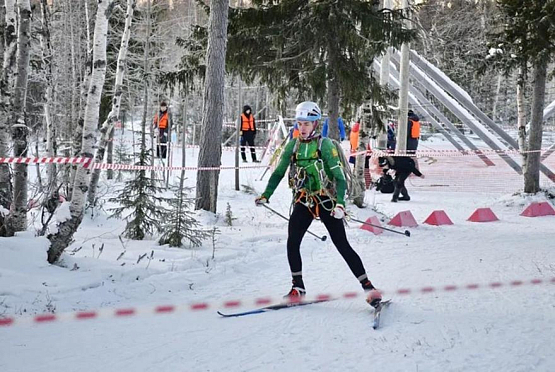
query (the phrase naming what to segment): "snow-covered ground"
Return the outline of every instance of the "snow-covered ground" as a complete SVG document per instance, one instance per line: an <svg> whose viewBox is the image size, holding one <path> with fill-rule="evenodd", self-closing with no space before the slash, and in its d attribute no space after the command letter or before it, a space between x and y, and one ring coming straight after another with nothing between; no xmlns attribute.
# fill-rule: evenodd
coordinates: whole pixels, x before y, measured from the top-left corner
<svg viewBox="0 0 555 372"><path fill-rule="evenodd" d="M387 232L375 236L351 221L347 233L350 241L363 260L371 280L388 294L402 287L416 290L410 295L392 295L393 303L383 314L381 329L371 329L372 309L361 299L343 300L239 318L221 319L214 309L170 315L145 315L120 319L56 322L49 324L0 327L0 371L11 371L356 371L555 371L555 353L551 344L555 325L554 284L421 293L418 289L430 286L481 284L538 278L548 280L555 277L555 216L529 218L518 215L531 201L555 202L544 195L528 196L513 193L519 188L465 190L434 186L434 175L458 170L473 183L480 184L479 172L486 165L469 157L443 158L419 162L426 179L411 178L408 185L413 201L390 203L390 195L367 191L368 209L347 206L354 218L365 219L375 214L385 223L399 211L410 210L420 224L433 210L445 210L455 224L451 226L422 225L411 229L411 238ZM84 220L73 245L63 254L63 266L52 266L46 263L47 239L34 237L33 230L8 239L0 237L0 314L7 316L108 308L135 307L196 302L220 303L224 300L282 296L291 288L285 249L287 222L253 203L254 196L234 189L234 171L221 171L217 216L199 211L198 218L207 227L220 229L216 239L197 249L181 249L157 246L156 241L131 241L118 238L125 223L108 218L104 210ZM360 291L359 285L329 239L325 243L306 235L302 248L305 284L309 293ZM287 215L291 195L284 180L271 200L271 207ZM496 222L476 223L466 220L478 207L490 207L500 219ZM267 180L259 181L262 169L241 171L241 183L262 191ZM225 224L224 216L228 202L235 218L231 227ZM449 148L442 140L422 143L431 148ZM310 230L319 235L327 234L322 224L314 222ZM186 165L194 165L197 150L188 149ZM223 165L233 165L233 152L224 152ZM187 171L187 185L195 185L195 173ZM175 149L174 165L180 163L179 149Z"/></svg>

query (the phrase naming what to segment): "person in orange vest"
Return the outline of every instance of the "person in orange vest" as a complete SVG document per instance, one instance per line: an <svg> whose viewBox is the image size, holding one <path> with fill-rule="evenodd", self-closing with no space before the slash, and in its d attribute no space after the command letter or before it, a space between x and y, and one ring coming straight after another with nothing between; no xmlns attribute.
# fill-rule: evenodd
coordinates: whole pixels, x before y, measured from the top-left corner
<svg viewBox="0 0 555 372"><path fill-rule="evenodd" d="M247 162L245 148L246 144L250 147L251 155L253 162L257 163L259 162L256 157L256 153L254 147L255 143L256 129L255 119L250 106L246 105L243 108L243 112L241 115L241 129L240 133L241 155L243 162Z"/></svg>
<svg viewBox="0 0 555 372"><path fill-rule="evenodd" d="M298 125L295 121L295 123L291 129L290 128L289 135L289 139L295 139L299 137L300 135L299 128L298 130Z"/></svg>
<svg viewBox="0 0 555 372"><path fill-rule="evenodd" d="M358 151L360 131L360 122L358 121L352 126L349 138L350 144L350 150L351 154L357 153ZM369 152L365 157L364 172L366 189L368 189L371 183L371 176L369 167L370 163L371 154ZM349 158L349 163L353 164L353 167L356 163L356 156L352 155ZM367 151L371 152L370 142L367 145Z"/></svg>
<svg viewBox="0 0 555 372"><path fill-rule="evenodd" d="M153 124L153 128L158 128L158 138L157 153L156 157L165 159L167 155L167 147L170 125L171 127L171 118L168 110L167 103L163 101L160 105L160 110L154 117Z"/></svg>
<svg viewBox="0 0 555 372"><path fill-rule="evenodd" d="M408 113L407 137L407 153L415 153L418 147L419 140L420 136L420 126L419 117L411 110L409 110Z"/></svg>

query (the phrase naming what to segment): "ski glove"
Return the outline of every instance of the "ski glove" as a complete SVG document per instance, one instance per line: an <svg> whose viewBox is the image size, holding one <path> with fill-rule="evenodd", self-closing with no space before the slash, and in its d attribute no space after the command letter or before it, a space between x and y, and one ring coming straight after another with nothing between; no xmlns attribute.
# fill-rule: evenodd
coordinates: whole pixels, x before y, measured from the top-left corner
<svg viewBox="0 0 555 372"><path fill-rule="evenodd" d="M267 198L263 196L260 196L255 199L255 204L256 206L260 206L264 204L267 204L268 202Z"/></svg>
<svg viewBox="0 0 555 372"><path fill-rule="evenodd" d="M338 219L342 219L346 216L346 212L344 207L342 205L338 204L337 204L335 208L332 210L331 214L334 218Z"/></svg>

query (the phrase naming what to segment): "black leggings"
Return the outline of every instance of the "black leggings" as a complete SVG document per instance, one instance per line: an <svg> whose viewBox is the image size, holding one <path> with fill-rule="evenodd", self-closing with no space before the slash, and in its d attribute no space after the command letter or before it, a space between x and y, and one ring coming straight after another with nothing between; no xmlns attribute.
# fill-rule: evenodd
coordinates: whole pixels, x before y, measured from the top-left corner
<svg viewBox="0 0 555 372"><path fill-rule="evenodd" d="M343 220L332 217L329 211L322 207L324 206L330 210L332 203L329 199L319 206L319 216L328 231L333 243L348 265L352 272L359 281L365 278L365 269L359 256L352 248L347 240L344 224ZM307 206L300 203L295 203L288 225L287 251L290 268L293 275L300 275L302 268L302 262L300 252L300 245L303 237L314 219L313 215ZM315 207L312 207L312 212L315 212Z"/></svg>

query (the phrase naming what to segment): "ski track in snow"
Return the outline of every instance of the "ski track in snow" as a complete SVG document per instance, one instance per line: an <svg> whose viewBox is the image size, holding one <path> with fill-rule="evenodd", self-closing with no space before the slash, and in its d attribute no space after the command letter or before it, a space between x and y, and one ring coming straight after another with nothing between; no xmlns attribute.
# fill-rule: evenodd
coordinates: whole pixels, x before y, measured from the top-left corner
<svg viewBox="0 0 555 372"><path fill-rule="evenodd" d="M386 232L377 236L357 228L361 225L350 221L347 234L352 245L361 256L371 280L394 301L382 314L381 329L372 330L372 309L361 300L341 300L238 318L222 319L216 313L217 308L193 313L135 317L0 328L0 371L285 371L555 371L555 358L551 342L555 325L555 298L552 285L546 285L391 296L387 290L456 284L506 282L517 279L548 278L555 276L555 217L527 218L518 215L533 200L546 200L541 196L530 197L422 190L408 182L411 203L389 203L390 195L367 191L367 200L379 212L348 206L356 219L392 217L399 211L410 209L420 224L433 210L444 209L455 224L451 226L421 226L411 229L411 238ZM233 171L222 171L220 178L219 217L199 211L199 219L207 226L216 225L221 232L216 241L215 260L211 260L213 249L211 240L197 249L178 249L158 246L155 241L125 241L125 255L116 261L124 249L117 236L123 229L124 223L109 219L101 212L93 219L87 216L72 245L63 256L64 268L46 264L47 241L28 232L0 241L0 314L32 314L54 309L58 312L114 307L174 304L201 301L220 303L224 300L284 295L291 285L286 257L287 222L267 210L254 207L254 196L233 190ZM311 294L361 290L330 240L321 242L307 234L301 247L306 288ZM284 215L288 213L290 194L284 179L269 204ZM501 221L490 223L472 223L465 220L478 207L491 207ZM263 170L241 171L241 182L262 191L267 180L257 181ZM225 225L223 217L228 202L235 218L232 228ZM319 235L328 234L320 222L314 222L309 229ZM224 154L223 165L233 165L233 154ZM195 172L187 172L187 185L195 185ZM138 256L155 251L152 262L146 257L137 264ZM195 159L194 154L188 149L187 159ZM421 161L423 173L430 167ZM177 149L174 164L180 162Z"/></svg>

